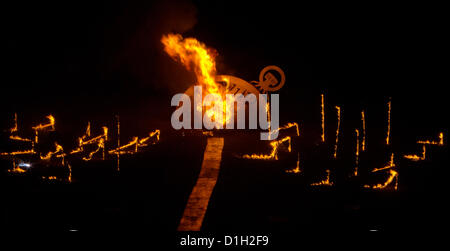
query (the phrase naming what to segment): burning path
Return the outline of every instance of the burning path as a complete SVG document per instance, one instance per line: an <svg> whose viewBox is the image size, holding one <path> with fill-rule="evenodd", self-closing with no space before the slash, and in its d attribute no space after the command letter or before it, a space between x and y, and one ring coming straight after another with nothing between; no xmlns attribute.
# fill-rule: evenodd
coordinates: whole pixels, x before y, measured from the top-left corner
<svg viewBox="0 0 450 251"><path fill-rule="evenodd" d="M201 170L195 186L194 187L190 195L177 231L200 231L203 221L209 202L212 192L216 184L220 167L222 156L222 152L224 144L224 138L211 137L213 138L208 138L207 145L204 154Z"/></svg>

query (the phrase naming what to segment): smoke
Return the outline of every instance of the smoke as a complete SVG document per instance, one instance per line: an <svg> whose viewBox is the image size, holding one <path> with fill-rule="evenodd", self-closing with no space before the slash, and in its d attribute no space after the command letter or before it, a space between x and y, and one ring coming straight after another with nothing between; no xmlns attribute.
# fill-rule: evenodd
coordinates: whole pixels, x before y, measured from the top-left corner
<svg viewBox="0 0 450 251"><path fill-rule="evenodd" d="M119 72L126 74L139 89L147 89L159 91L178 92L182 92L194 83L195 77L188 72L181 66L173 61L170 57L166 55L160 42L162 35L173 32L178 33L183 33L193 28L197 21L197 9L190 1L184 0L173 0L171 1L160 1L152 4L144 11L139 15L143 15L138 20L135 31L125 42L123 47L119 52L113 61L113 65L109 69L112 74Z"/></svg>

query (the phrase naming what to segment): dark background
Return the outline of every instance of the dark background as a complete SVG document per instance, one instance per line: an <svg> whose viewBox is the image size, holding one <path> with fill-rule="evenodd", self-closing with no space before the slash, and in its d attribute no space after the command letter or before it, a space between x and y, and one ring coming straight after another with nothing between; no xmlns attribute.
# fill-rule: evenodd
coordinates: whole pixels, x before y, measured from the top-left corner
<svg viewBox="0 0 450 251"><path fill-rule="evenodd" d="M319 169L314 175L303 178L293 178L281 172L295 162L296 155L287 162L239 162L232 157L241 141L232 137L227 139L223 168L204 224L206 230L240 229L277 230L320 229L320 223L339 231L343 225L352 230L375 228L397 231L421 225L431 228L446 215L441 205L447 177L442 171L448 164L447 150L436 150L434 161L411 171L405 171L402 194L362 193L350 184L331 191L311 191L304 185L318 180L330 163L317 161L325 150L317 146L320 139L320 94L325 92L327 138L331 147L334 139L335 105L342 106L342 153L348 157L332 167L338 169L342 166L351 169L354 147L354 129L360 127L360 112L364 108L367 118L368 148L372 154L367 161L366 172L385 163L391 151L401 154L419 153L421 149L414 143L418 139L435 139L440 131L448 135L447 113L448 55L448 40L445 8L436 4L392 3L337 4L282 1L79 1L7 2L2 7L2 86L0 101L1 129L12 127L13 113L18 112L20 135L32 136L31 126L45 122L45 116L51 113L56 117L58 135L73 144L90 120L95 135L104 123L114 129L114 115L120 114L123 141L137 135L143 136L155 128L162 129L166 141L146 155L130 159L121 179L104 172L112 162L90 164L99 168L91 173L80 167L77 176L86 180L70 186L54 187L40 184L36 187L27 180L4 178L3 188L19 187L27 192L6 196L11 208L5 209L3 218L7 225L42 227L50 217L49 229L56 230L78 228L83 230L110 229L155 229L174 230L199 170L205 139L182 139L170 136L171 97L195 83L195 76L165 54L160 39L163 34L175 32L196 38L218 51L217 68L218 74L231 74L249 81L257 79L262 68L268 65L277 65L286 72L286 84L280 91L280 122L296 121L301 124L302 139L308 144L297 143L296 149L306 154L306 166ZM383 149L386 126L387 101L392 97L392 114L391 149ZM34 205L35 200L44 201L34 210L47 216L39 219L27 213L27 208L19 205ZM239 150L246 153L263 149L250 147ZM15 217L8 217L13 208L20 208ZM161 184L169 189L158 194ZM229 201L237 200L240 207L236 208ZM304 200L297 202L298 190ZM165 206L154 206L154 199ZM68 207L71 217L64 214ZM230 213L230 217L223 217L224 212ZM22 211L26 218L18 217Z"/></svg>
<svg viewBox="0 0 450 251"><path fill-rule="evenodd" d="M336 4L322 3L312 4L277 1L250 2L244 1L95 1L64 1L34 2L7 2L2 8L3 65L1 101L2 120L16 111L25 118L31 109L36 121L46 113L55 113L60 121L67 121L81 113L89 118L108 117L121 111L138 116L142 123L153 123L148 117L157 116L159 121L168 121L171 111L169 102L172 95L183 91L195 81L194 76L164 54L160 40L163 33L176 32L195 37L219 52L217 66L219 74L233 74L246 80L257 80L260 70L267 65L278 65L285 71L287 78L286 86L282 91L282 121L294 117L306 120L315 113L319 94L324 91L329 98L331 110L335 104L343 106L344 112L364 108L385 110L388 96L393 98L393 113L397 128L412 127L418 130L431 125L444 126L446 99L445 83L448 79L445 69L448 55L448 39L445 33L444 8L433 4L426 5L409 3L397 4Z"/></svg>

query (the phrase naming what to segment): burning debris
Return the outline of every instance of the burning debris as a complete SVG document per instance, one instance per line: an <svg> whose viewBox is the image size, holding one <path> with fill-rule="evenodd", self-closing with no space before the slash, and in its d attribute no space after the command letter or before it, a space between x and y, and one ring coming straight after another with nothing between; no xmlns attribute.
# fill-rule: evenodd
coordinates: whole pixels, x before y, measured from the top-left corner
<svg viewBox="0 0 450 251"><path fill-rule="evenodd" d="M444 137L443 132L440 132L439 135L439 140L437 141L432 141L428 140L424 141L420 140L416 142L419 144L428 145L434 145L443 146L444 144Z"/></svg>
<svg viewBox="0 0 450 251"><path fill-rule="evenodd" d="M55 143L55 151L47 153L45 156L42 156L41 154L40 159L43 160L50 160L52 156L60 157L64 158L63 147L56 142ZM63 161L64 163L64 160Z"/></svg>
<svg viewBox="0 0 450 251"><path fill-rule="evenodd" d="M391 122L391 100L389 100L388 103L388 109L387 126L387 132L386 141L386 145L389 145L390 143L390 138Z"/></svg>
<svg viewBox="0 0 450 251"><path fill-rule="evenodd" d="M286 173L292 173L297 174L302 172L300 168L300 153L298 153L297 156L296 168L290 170L286 170Z"/></svg>
<svg viewBox="0 0 450 251"><path fill-rule="evenodd" d="M324 94L321 94L321 123L322 131L321 138L322 142L325 142L325 119L324 102Z"/></svg>
<svg viewBox="0 0 450 251"><path fill-rule="evenodd" d="M365 117L365 113L363 109L361 112L362 129L363 130L361 146L361 150L363 153L366 149L366 128Z"/></svg>
<svg viewBox="0 0 450 251"><path fill-rule="evenodd" d="M279 149L278 148L283 144L281 143L287 142L288 144L288 151L291 152L291 138L290 136L286 136L285 138L279 140L273 141L270 144L272 148L272 150L270 154L254 154L250 155L246 154L242 156L242 158L247 159L252 159L271 160L278 160L278 153Z"/></svg>
<svg viewBox="0 0 450 251"><path fill-rule="evenodd" d="M385 182L381 184L377 184L372 186L368 185L363 186L366 188L377 189L383 189L385 188L395 180L395 183L394 190L397 190L398 188L398 172L395 170L394 169L396 166L394 162L394 155L392 152L391 157L389 163L385 167L373 169L372 172L378 172L384 170L389 170L389 176Z"/></svg>
<svg viewBox="0 0 450 251"><path fill-rule="evenodd" d="M385 183L381 184L377 184L372 186L367 185L363 186L366 188L379 189L383 189L385 188L395 180L394 186L394 190L398 190L398 172L392 169L390 170L389 171L389 176Z"/></svg>
<svg viewBox="0 0 450 251"><path fill-rule="evenodd" d="M17 119L17 114L14 115L14 127L9 130L11 140L16 141L30 142L32 147L30 150L22 150L10 152L0 152L0 156L12 157L13 168L8 170L9 173L21 174L26 172L31 169L31 164L23 163L16 165L16 156L37 156L40 161L50 161L54 159L61 159L61 165L69 170L69 174L66 180L68 183L72 182L72 167L66 159L67 156L74 156L85 152L86 146L94 145L96 148L86 154L88 155L81 157L85 161L91 161L97 153L102 152L100 160L106 160L106 153L113 154L127 154L132 153L127 149L133 144L128 144L125 146L120 146L120 141L118 141L118 148L108 151L105 147L105 142L108 141L108 128L104 126L102 129L103 132L97 136L91 137L91 123L88 122L85 132L85 134L78 138L78 147L67 153L65 152L63 147L56 142L54 142L55 150L42 154L34 149L35 143L38 144L40 143L38 131L55 131L55 118L51 115L47 116L49 123L45 124L40 124L31 128L35 131L35 140L25 139L17 135L18 130ZM148 136L140 139L135 136L134 146L134 153L138 152L139 149L143 147L155 144L160 141L160 133L159 129L154 131L150 132ZM42 179L49 180L64 180L59 178L54 178L51 176L46 176ZM120 125L118 123L118 131Z"/></svg>
<svg viewBox="0 0 450 251"><path fill-rule="evenodd" d="M121 155L128 154L133 154L137 153L140 148L148 146L150 144L155 144L159 141L160 131L161 130L156 130L154 131L149 133L149 136L144 138L140 139L137 137L135 137L128 143L115 149L109 151L108 153L111 154L117 154ZM153 142L150 143L150 139L154 139Z"/></svg>
<svg viewBox="0 0 450 251"><path fill-rule="evenodd" d="M359 139L359 130L357 129L355 129L356 138L356 142L355 157L355 169L353 173L353 176L358 176L359 160L359 150L360 146Z"/></svg>
<svg viewBox="0 0 450 251"><path fill-rule="evenodd" d="M338 142L339 136L340 123L341 117L341 110L339 106L334 107L336 108L337 112L337 123L336 136L336 140L335 144L333 157L336 159L337 155Z"/></svg>
<svg viewBox="0 0 450 251"><path fill-rule="evenodd" d="M417 144L421 144L422 146L422 153L420 156L416 154L414 154L404 155L403 157L412 161L421 161L426 159L426 146L428 145L443 146L444 144L444 139L443 132L440 132L438 138L440 139L437 141L433 140L435 141L425 140L427 141L421 140L417 141Z"/></svg>
<svg viewBox="0 0 450 251"><path fill-rule="evenodd" d="M333 186L333 182L330 181L330 170L327 169L326 171L327 175L326 179L316 183L312 183L311 186Z"/></svg>
<svg viewBox="0 0 450 251"><path fill-rule="evenodd" d="M414 161L425 160L426 156L426 147L424 144L422 147L422 154L421 156L415 155L417 154L411 155L405 155L403 156L406 160L407 159Z"/></svg>
<svg viewBox="0 0 450 251"><path fill-rule="evenodd" d="M49 122L50 123L44 124L40 124L32 128L35 132L35 138L34 143L38 143L39 141L38 135L39 131L43 131L47 129L47 130L54 131L55 129L55 118L51 115L49 115L45 118L48 118Z"/></svg>
<svg viewBox="0 0 450 251"><path fill-rule="evenodd" d="M216 77L215 52L211 49L207 48L205 45L194 38L184 38L178 34L169 34L162 37L161 41L167 54L174 59L181 62L188 70L193 70L197 79L197 84L201 85L205 91L202 95L214 94L215 100L211 100L211 106L216 106L215 102L221 102L222 111L212 108L205 111L210 120L215 122L215 127L220 130L226 122L230 120L232 108L231 106L227 107L227 103L235 105L231 102L222 101L225 100L226 89L215 81ZM193 111L202 114L203 108L201 104L195 108Z"/></svg>

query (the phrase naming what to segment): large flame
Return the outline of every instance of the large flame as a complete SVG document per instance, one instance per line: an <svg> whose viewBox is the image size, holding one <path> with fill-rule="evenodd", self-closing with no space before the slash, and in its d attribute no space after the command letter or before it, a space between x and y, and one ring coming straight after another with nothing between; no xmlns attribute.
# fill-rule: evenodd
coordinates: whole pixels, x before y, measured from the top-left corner
<svg viewBox="0 0 450 251"><path fill-rule="evenodd" d="M214 55L213 50L207 48L206 45L194 38L184 38L179 34L167 34L162 37L161 42L163 43L165 52L174 59L179 61L189 70L194 71L197 79L197 84L201 85L206 94L213 94L218 96L216 97L221 97L221 101L217 100L214 102L222 102L223 106L223 114L219 114L215 109L208 109L205 113L211 120L216 122L216 129L220 125L224 125L231 117L230 112L232 108L228 109L225 97L225 88L220 88L220 85L215 81L216 73L215 55ZM201 110L203 107L196 107L197 110ZM229 105L234 105L231 101Z"/></svg>

